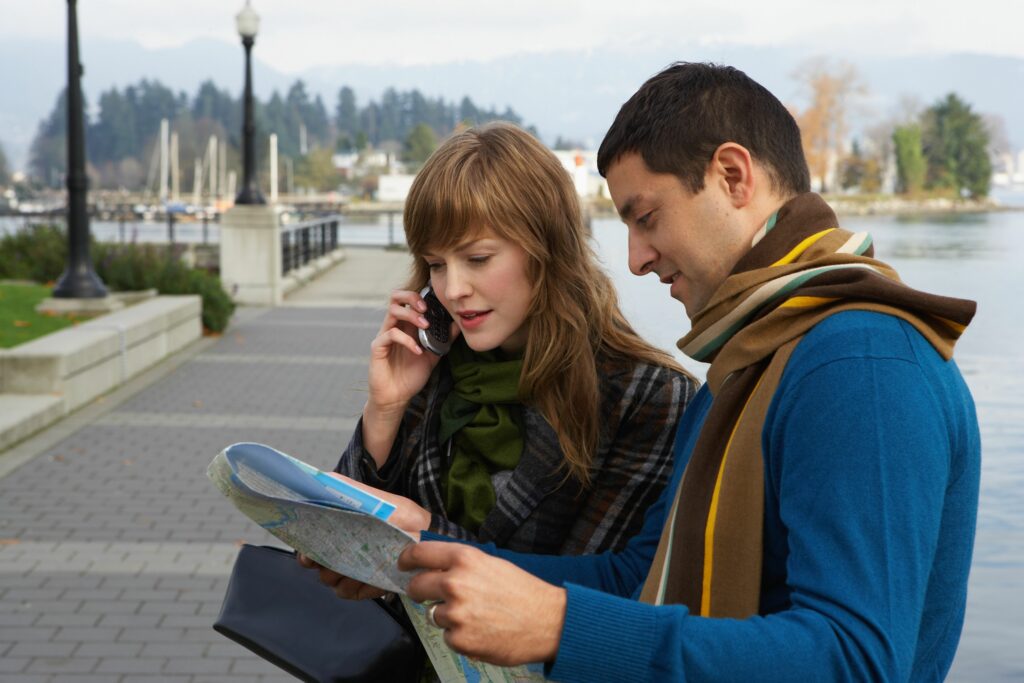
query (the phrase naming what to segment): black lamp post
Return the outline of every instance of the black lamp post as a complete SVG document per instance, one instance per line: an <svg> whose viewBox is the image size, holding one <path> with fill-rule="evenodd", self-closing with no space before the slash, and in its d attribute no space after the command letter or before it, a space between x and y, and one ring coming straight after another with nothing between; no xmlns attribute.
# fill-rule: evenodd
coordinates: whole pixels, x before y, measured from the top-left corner
<svg viewBox="0 0 1024 683"><path fill-rule="evenodd" d="M256 183L254 142L255 128L253 117L253 103L251 65L251 51L259 25L259 17L251 7L248 1L236 17L236 25L245 50L246 59L245 86L243 98L244 113L242 154L243 158L243 177L242 188L235 200L236 204L243 205L264 204L266 203Z"/></svg>
<svg viewBox="0 0 1024 683"><path fill-rule="evenodd" d="M79 59L76 0L68 0L68 69L67 102L68 128L67 132L68 244L68 257L66 267L53 291L53 298L102 298L107 296L107 290L93 269L89 253L89 221L87 211L87 189L88 183L85 167L85 140L81 83L82 68Z"/></svg>

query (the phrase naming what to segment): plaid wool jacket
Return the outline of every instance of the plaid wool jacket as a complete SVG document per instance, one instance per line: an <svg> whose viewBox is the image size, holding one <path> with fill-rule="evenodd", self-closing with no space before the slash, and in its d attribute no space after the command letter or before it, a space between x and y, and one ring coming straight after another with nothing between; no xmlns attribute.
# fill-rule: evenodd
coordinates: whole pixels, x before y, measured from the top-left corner
<svg viewBox="0 0 1024 683"><path fill-rule="evenodd" d="M563 455L554 429L535 409L525 405L522 410L523 452L516 468L493 476L496 503L475 535L445 518L441 482L450 460L449 443L438 443L440 407L454 385L446 361L440 362L424 388L411 400L385 466L379 470L363 446L361 420L335 471L368 484L410 498L432 513L431 531L457 538L485 542L515 551L544 554L585 554L619 550L640 530L646 509L657 500L671 475L675 430L681 414L698 387L693 379L666 368L635 361L598 356L602 434L592 463L590 487L584 488L562 466Z"/></svg>

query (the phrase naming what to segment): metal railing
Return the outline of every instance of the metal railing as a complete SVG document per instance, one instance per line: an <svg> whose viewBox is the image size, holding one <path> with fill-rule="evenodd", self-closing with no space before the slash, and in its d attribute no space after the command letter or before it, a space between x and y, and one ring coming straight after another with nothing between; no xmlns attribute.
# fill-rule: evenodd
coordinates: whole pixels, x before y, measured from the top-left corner
<svg viewBox="0 0 1024 683"><path fill-rule="evenodd" d="M293 224L281 225L281 234L282 276L336 249L338 245L338 233L339 215L330 215Z"/></svg>

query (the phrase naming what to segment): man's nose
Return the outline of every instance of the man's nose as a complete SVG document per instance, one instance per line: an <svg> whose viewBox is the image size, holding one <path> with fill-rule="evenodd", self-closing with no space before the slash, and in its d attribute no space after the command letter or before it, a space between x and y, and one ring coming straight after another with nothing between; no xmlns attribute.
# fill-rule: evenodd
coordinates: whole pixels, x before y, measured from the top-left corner
<svg viewBox="0 0 1024 683"><path fill-rule="evenodd" d="M634 231L630 231L628 242L628 261L630 270L634 275L641 276L651 272L658 253L648 244L646 240L639 236Z"/></svg>

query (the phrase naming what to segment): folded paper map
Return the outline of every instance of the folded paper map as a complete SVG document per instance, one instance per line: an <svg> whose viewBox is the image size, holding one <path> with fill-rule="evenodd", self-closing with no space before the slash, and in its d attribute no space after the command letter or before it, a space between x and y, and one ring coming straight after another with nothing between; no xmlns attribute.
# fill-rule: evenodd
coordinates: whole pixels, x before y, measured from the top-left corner
<svg viewBox="0 0 1024 683"><path fill-rule="evenodd" d="M378 498L263 444L239 443L226 448L213 459L207 471L208 476L226 497L247 516L286 544L323 566L349 577L391 592L405 593L412 574L397 570L396 559L404 547L417 539L386 521L394 507Z"/></svg>
<svg viewBox="0 0 1024 683"><path fill-rule="evenodd" d="M255 443L239 443L227 447L214 458L207 470L208 476L223 494L246 515L286 544L323 566L349 577L402 595L402 601L442 683L528 683L544 681L539 665L504 668L471 660L450 649L444 641L442 631L426 622L423 606L410 600L405 594L413 573L398 571L396 562L403 548L417 539L387 522L395 506L371 494L266 445Z"/></svg>

